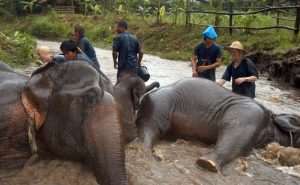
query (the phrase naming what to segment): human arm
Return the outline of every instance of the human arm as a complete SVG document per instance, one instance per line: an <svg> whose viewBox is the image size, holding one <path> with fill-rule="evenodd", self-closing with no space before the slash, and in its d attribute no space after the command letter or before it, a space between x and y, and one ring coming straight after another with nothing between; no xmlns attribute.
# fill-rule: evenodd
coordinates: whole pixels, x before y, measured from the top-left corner
<svg viewBox="0 0 300 185"><path fill-rule="evenodd" d="M138 54L138 62L137 63L138 67L141 67L141 63L143 56L143 52L141 49Z"/></svg>
<svg viewBox="0 0 300 185"><path fill-rule="evenodd" d="M192 60L192 75L193 77L197 77L198 76L197 69L196 71L197 67L196 64L197 60L197 56L195 55L193 55Z"/></svg>
<svg viewBox="0 0 300 185"><path fill-rule="evenodd" d="M138 67L141 67L141 62L143 57L143 53L141 45L139 41L138 42L137 48L138 50L138 58L137 63Z"/></svg>
<svg viewBox="0 0 300 185"><path fill-rule="evenodd" d="M217 58L215 63L214 63L210 65L205 65L207 66L204 65L198 66L197 69L199 72L203 72L210 69L215 69L220 66L222 62L221 58Z"/></svg>
<svg viewBox="0 0 300 185"><path fill-rule="evenodd" d="M246 82L254 82L258 79L258 75L255 65L250 59L246 58L243 60L245 60L247 68L247 73L246 77L237 78L235 81L235 83L239 85L240 84Z"/></svg>
<svg viewBox="0 0 300 185"><path fill-rule="evenodd" d="M226 80L222 79L220 79L217 83L222 86L226 83Z"/></svg>
<svg viewBox="0 0 300 185"><path fill-rule="evenodd" d="M232 64L229 64L226 69L222 77L217 83L222 86L227 82L225 81L230 81L232 74Z"/></svg>
<svg viewBox="0 0 300 185"><path fill-rule="evenodd" d="M112 49L112 51L113 49L112 54L114 65L114 69L117 69L118 65L117 67L118 63L117 60L118 56L118 53L120 45L119 41L117 37L114 37L113 42Z"/></svg>
<svg viewBox="0 0 300 185"><path fill-rule="evenodd" d="M114 65L114 69L117 69L117 66L118 62L117 64L118 53L115 51L112 52L112 53Z"/></svg>
<svg viewBox="0 0 300 185"><path fill-rule="evenodd" d="M243 77L235 79L235 83L238 85L239 85L244 82L253 82L257 80L257 77L255 76L250 76L248 77Z"/></svg>

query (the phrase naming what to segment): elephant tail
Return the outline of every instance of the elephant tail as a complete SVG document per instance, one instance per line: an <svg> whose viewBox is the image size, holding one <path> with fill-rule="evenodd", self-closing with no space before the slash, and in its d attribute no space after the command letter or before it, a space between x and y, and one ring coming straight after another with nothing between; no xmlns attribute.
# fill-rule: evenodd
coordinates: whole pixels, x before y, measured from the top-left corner
<svg viewBox="0 0 300 185"><path fill-rule="evenodd" d="M145 93L149 92L150 91L156 87L157 88L161 87L160 86L160 83L156 81L157 82L154 82L147 86L146 87Z"/></svg>

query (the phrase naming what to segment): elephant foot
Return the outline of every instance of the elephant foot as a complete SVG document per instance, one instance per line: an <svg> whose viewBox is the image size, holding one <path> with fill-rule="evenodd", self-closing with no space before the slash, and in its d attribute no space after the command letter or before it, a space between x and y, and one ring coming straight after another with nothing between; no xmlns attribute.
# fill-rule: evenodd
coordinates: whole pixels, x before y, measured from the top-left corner
<svg viewBox="0 0 300 185"><path fill-rule="evenodd" d="M204 168L212 172L220 173L219 167L218 166L216 162L215 161L201 158L199 158L196 162L196 164L200 167Z"/></svg>

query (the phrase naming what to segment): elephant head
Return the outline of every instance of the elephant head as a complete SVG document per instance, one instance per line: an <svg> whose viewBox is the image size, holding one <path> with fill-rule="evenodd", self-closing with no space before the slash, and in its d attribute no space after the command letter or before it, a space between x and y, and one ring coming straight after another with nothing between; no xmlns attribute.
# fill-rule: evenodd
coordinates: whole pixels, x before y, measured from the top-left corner
<svg viewBox="0 0 300 185"><path fill-rule="evenodd" d="M61 64L57 64L52 62L42 69L36 71L27 84L22 92L22 101L26 111L31 118L34 119L36 129L38 129L38 138L41 138L47 149L56 155L63 158L79 161L85 161L91 166L100 184L127 184L127 179L125 169L125 161L121 130L118 119L118 110L112 94L108 90L113 88L111 84L103 74L84 62L80 61L70 61Z"/></svg>
<svg viewBox="0 0 300 185"><path fill-rule="evenodd" d="M137 76L137 74L130 71L125 71L120 74L118 81L114 87L114 91L116 100L120 108L120 120L122 128L125 143L130 142L137 137L137 132L135 124L135 111L139 109L140 104L140 100L143 96L143 95L151 90L156 87L159 88L159 82L154 82L147 86L146 87L144 82L141 78Z"/></svg>
<svg viewBox="0 0 300 185"><path fill-rule="evenodd" d="M278 139L281 144L286 146L289 145L298 148L300 148L300 116L293 114L277 114L279 115L273 114L272 117L273 122L278 126L280 130L283 135L288 135L288 137L282 137L278 136L276 137L283 138L288 138L287 142L283 139Z"/></svg>

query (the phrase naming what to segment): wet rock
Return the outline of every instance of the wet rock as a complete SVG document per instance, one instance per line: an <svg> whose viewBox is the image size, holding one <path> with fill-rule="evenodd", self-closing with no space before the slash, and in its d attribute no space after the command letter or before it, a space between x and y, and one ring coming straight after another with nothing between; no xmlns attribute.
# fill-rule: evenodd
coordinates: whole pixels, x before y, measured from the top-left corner
<svg viewBox="0 0 300 185"><path fill-rule="evenodd" d="M266 73L267 73L270 80L274 80L288 83L292 86L297 87L295 88L300 88L300 47L298 47L279 54L273 54L269 52L265 52L259 51L248 54L246 57L250 58L256 65L258 69L258 70L261 74Z"/></svg>

